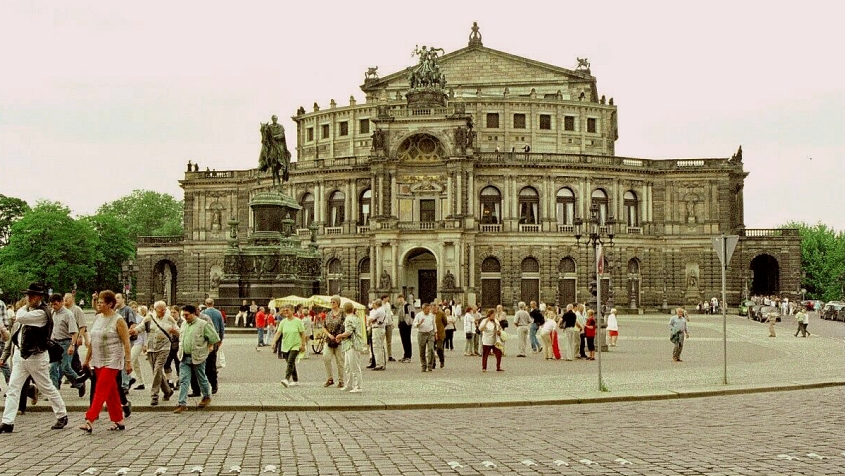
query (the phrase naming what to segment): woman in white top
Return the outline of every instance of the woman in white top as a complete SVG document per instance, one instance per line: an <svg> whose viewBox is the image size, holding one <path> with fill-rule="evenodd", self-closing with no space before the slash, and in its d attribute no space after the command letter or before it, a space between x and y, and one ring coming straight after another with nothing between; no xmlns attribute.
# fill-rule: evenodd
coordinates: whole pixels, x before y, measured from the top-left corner
<svg viewBox="0 0 845 476"><path fill-rule="evenodd" d="M478 328L481 333L482 353L482 372L487 372L487 362L490 352L494 353L496 357L496 363L497 371L504 371L501 367L502 351L495 345L501 333L501 328L496 318L496 314L495 309L490 309L480 323Z"/></svg>
<svg viewBox="0 0 845 476"><path fill-rule="evenodd" d="M123 368L127 374L131 374L132 370L130 350L129 331L125 320L115 311L116 301L115 294L108 290L99 293L96 305L100 313L96 315L90 329L91 345L82 368L93 370L97 382L91 404L85 415L86 421L79 429L92 433L93 423L98 418L104 403L107 405L110 418L113 423L110 430L125 430L124 417L117 385L117 375Z"/></svg>
<svg viewBox="0 0 845 476"><path fill-rule="evenodd" d="M466 313L463 317L463 324L466 339L464 356L471 356L476 355L473 346L473 336L475 332L475 318L472 312L472 306L468 305L466 308Z"/></svg>
<svg viewBox="0 0 845 476"><path fill-rule="evenodd" d="M447 324L445 328L445 334L444 349L454 350L454 333L456 329L456 319L454 315L452 315L452 307L447 306L443 308L446 316Z"/></svg>
<svg viewBox="0 0 845 476"><path fill-rule="evenodd" d="M617 309L612 308L608 317L607 328L609 339L609 346L616 346L618 338L618 330Z"/></svg>

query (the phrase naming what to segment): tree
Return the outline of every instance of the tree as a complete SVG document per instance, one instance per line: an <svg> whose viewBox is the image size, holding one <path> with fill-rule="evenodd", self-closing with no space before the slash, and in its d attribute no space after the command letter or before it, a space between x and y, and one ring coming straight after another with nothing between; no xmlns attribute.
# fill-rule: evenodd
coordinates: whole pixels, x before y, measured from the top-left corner
<svg viewBox="0 0 845 476"><path fill-rule="evenodd" d="M121 289L122 275L122 262L135 256L135 244L130 238L129 232L121 221L108 214L91 215L80 219L93 229L97 237L95 248L95 268L96 274L93 281L89 282L87 288L96 290L109 289Z"/></svg>
<svg viewBox="0 0 845 476"><path fill-rule="evenodd" d="M138 236L165 236L182 235L183 203L170 195L147 190L135 190L131 194L109 203L103 205L97 210L97 215L108 215L118 220L128 231L130 240L135 244Z"/></svg>
<svg viewBox="0 0 845 476"><path fill-rule="evenodd" d="M15 282L14 286L35 281L40 281L57 292L70 291L74 285L82 286L93 279L96 274L95 268L97 236L95 230L85 222L74 220L70 215L70 209L57 202L41 201L12 225L9 243L0 250L0 275L8 275L3 278Z"/></svg>
<svg viewBox="0 0 845 476"><path fill-rule="evenodd" d="M14 197L10 197L0 194L0 247L4 247L8 243L11 226L25 214L30 208L28 204L23 200Z"/></svg>
<svg viewBox="0 0 845 476"><path fill-rule="evenodd" d="M801 239L801 266L804 273L800 285L807 290L807 296L812 299L819 299L825 301L834 300L840 298L845 274L845 232L834 230L820 223L812 226L802 223L791 222L783 227L788 228L798 228Z"/></svg>

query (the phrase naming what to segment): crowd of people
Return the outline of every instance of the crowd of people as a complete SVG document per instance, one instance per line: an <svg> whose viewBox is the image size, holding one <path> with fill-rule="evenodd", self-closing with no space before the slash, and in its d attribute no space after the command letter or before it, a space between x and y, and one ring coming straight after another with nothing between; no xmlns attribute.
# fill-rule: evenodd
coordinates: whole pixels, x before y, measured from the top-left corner
<svg viewBox="0 0 845 476"><path fill-rule="evenodd" d="M89 325L73 294L48 294L40 283L33 283L23 293L27 296L13 305L5 306L4 319L0 320L0 367L6 379L5 404L0 432L13 432L16 416L26 412L27 400L34 406L43 396L50 404L57 420L52 429L63 429L68 423L66 405L59 391L64 378L84 398L90 380L89 407L80 429L91 434L103 408L107 408L112 431L120 431L126 429L125 420L133 411L127 396L130 390L150 392L151 406L157 406L161 397L167 402L178 390L178 401L174 414L187 410L187 396L202 397L198 405L202 409L210 404L212 395L218 392L217 362L225 331L223 314L215 308L213 299L207 299L200 310L195 305L169 306L161 300L149 307L126 301L123 295L107 290L96 293L92 301L97 313ZM146 382L142 368L149 364L153 377L151 382ZM179 382L173 382L174 369Z"/></svg>

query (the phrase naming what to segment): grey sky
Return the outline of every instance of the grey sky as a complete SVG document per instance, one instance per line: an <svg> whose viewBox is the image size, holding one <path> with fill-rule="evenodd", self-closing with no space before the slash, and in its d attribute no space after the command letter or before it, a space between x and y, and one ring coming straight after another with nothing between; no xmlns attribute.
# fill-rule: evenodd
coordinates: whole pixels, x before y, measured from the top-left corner
<svg viewBox="0 0 845 476"><path fill-rule="evenodd" d="M299 106L347 104L350 95L363 102L360 86L367 66L378 66L382 76L415 63L410 54L416 44L436 45L449 52L465 46L472 21L478 21L485 46L572 69L578 57L589 57L601 96L613 97L620 110L617 155L648 158L729 157L742 143L746 171L746 226L775 227L789 220L824 223L845 231L845 81L841 59L843 7L835 2L591 2L589 8L563 2L308 2L254 2L248 6L193 2L4 2L0 5L0 44L4 44L0 84L0 193L34 202L41 197L64 202L77 214L93 213L98 206L140 188L182 195L178 183L188 159L218 170L252 168L257 162L259 123L278 113L292 143L294 125L290 118ZM43 172L46 181L36 186L30 179L32 171Z"/></svg>

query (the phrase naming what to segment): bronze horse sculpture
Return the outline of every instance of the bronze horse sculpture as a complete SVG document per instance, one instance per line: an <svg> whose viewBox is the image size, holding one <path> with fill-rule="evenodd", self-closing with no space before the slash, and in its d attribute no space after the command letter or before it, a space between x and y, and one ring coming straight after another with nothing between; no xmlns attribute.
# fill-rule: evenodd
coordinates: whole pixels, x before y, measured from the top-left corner
<svg viewBox="0 0 845 476"><path fill-rule="evenodd" d="M290 154L284 142L284 137L280 140L274 138L269 123L260 123L260 131L262 140L262 144L259 161L259 171L264 172L271 171L274 185L281 185L281 183L288 181L289 175Z"/></svg>

